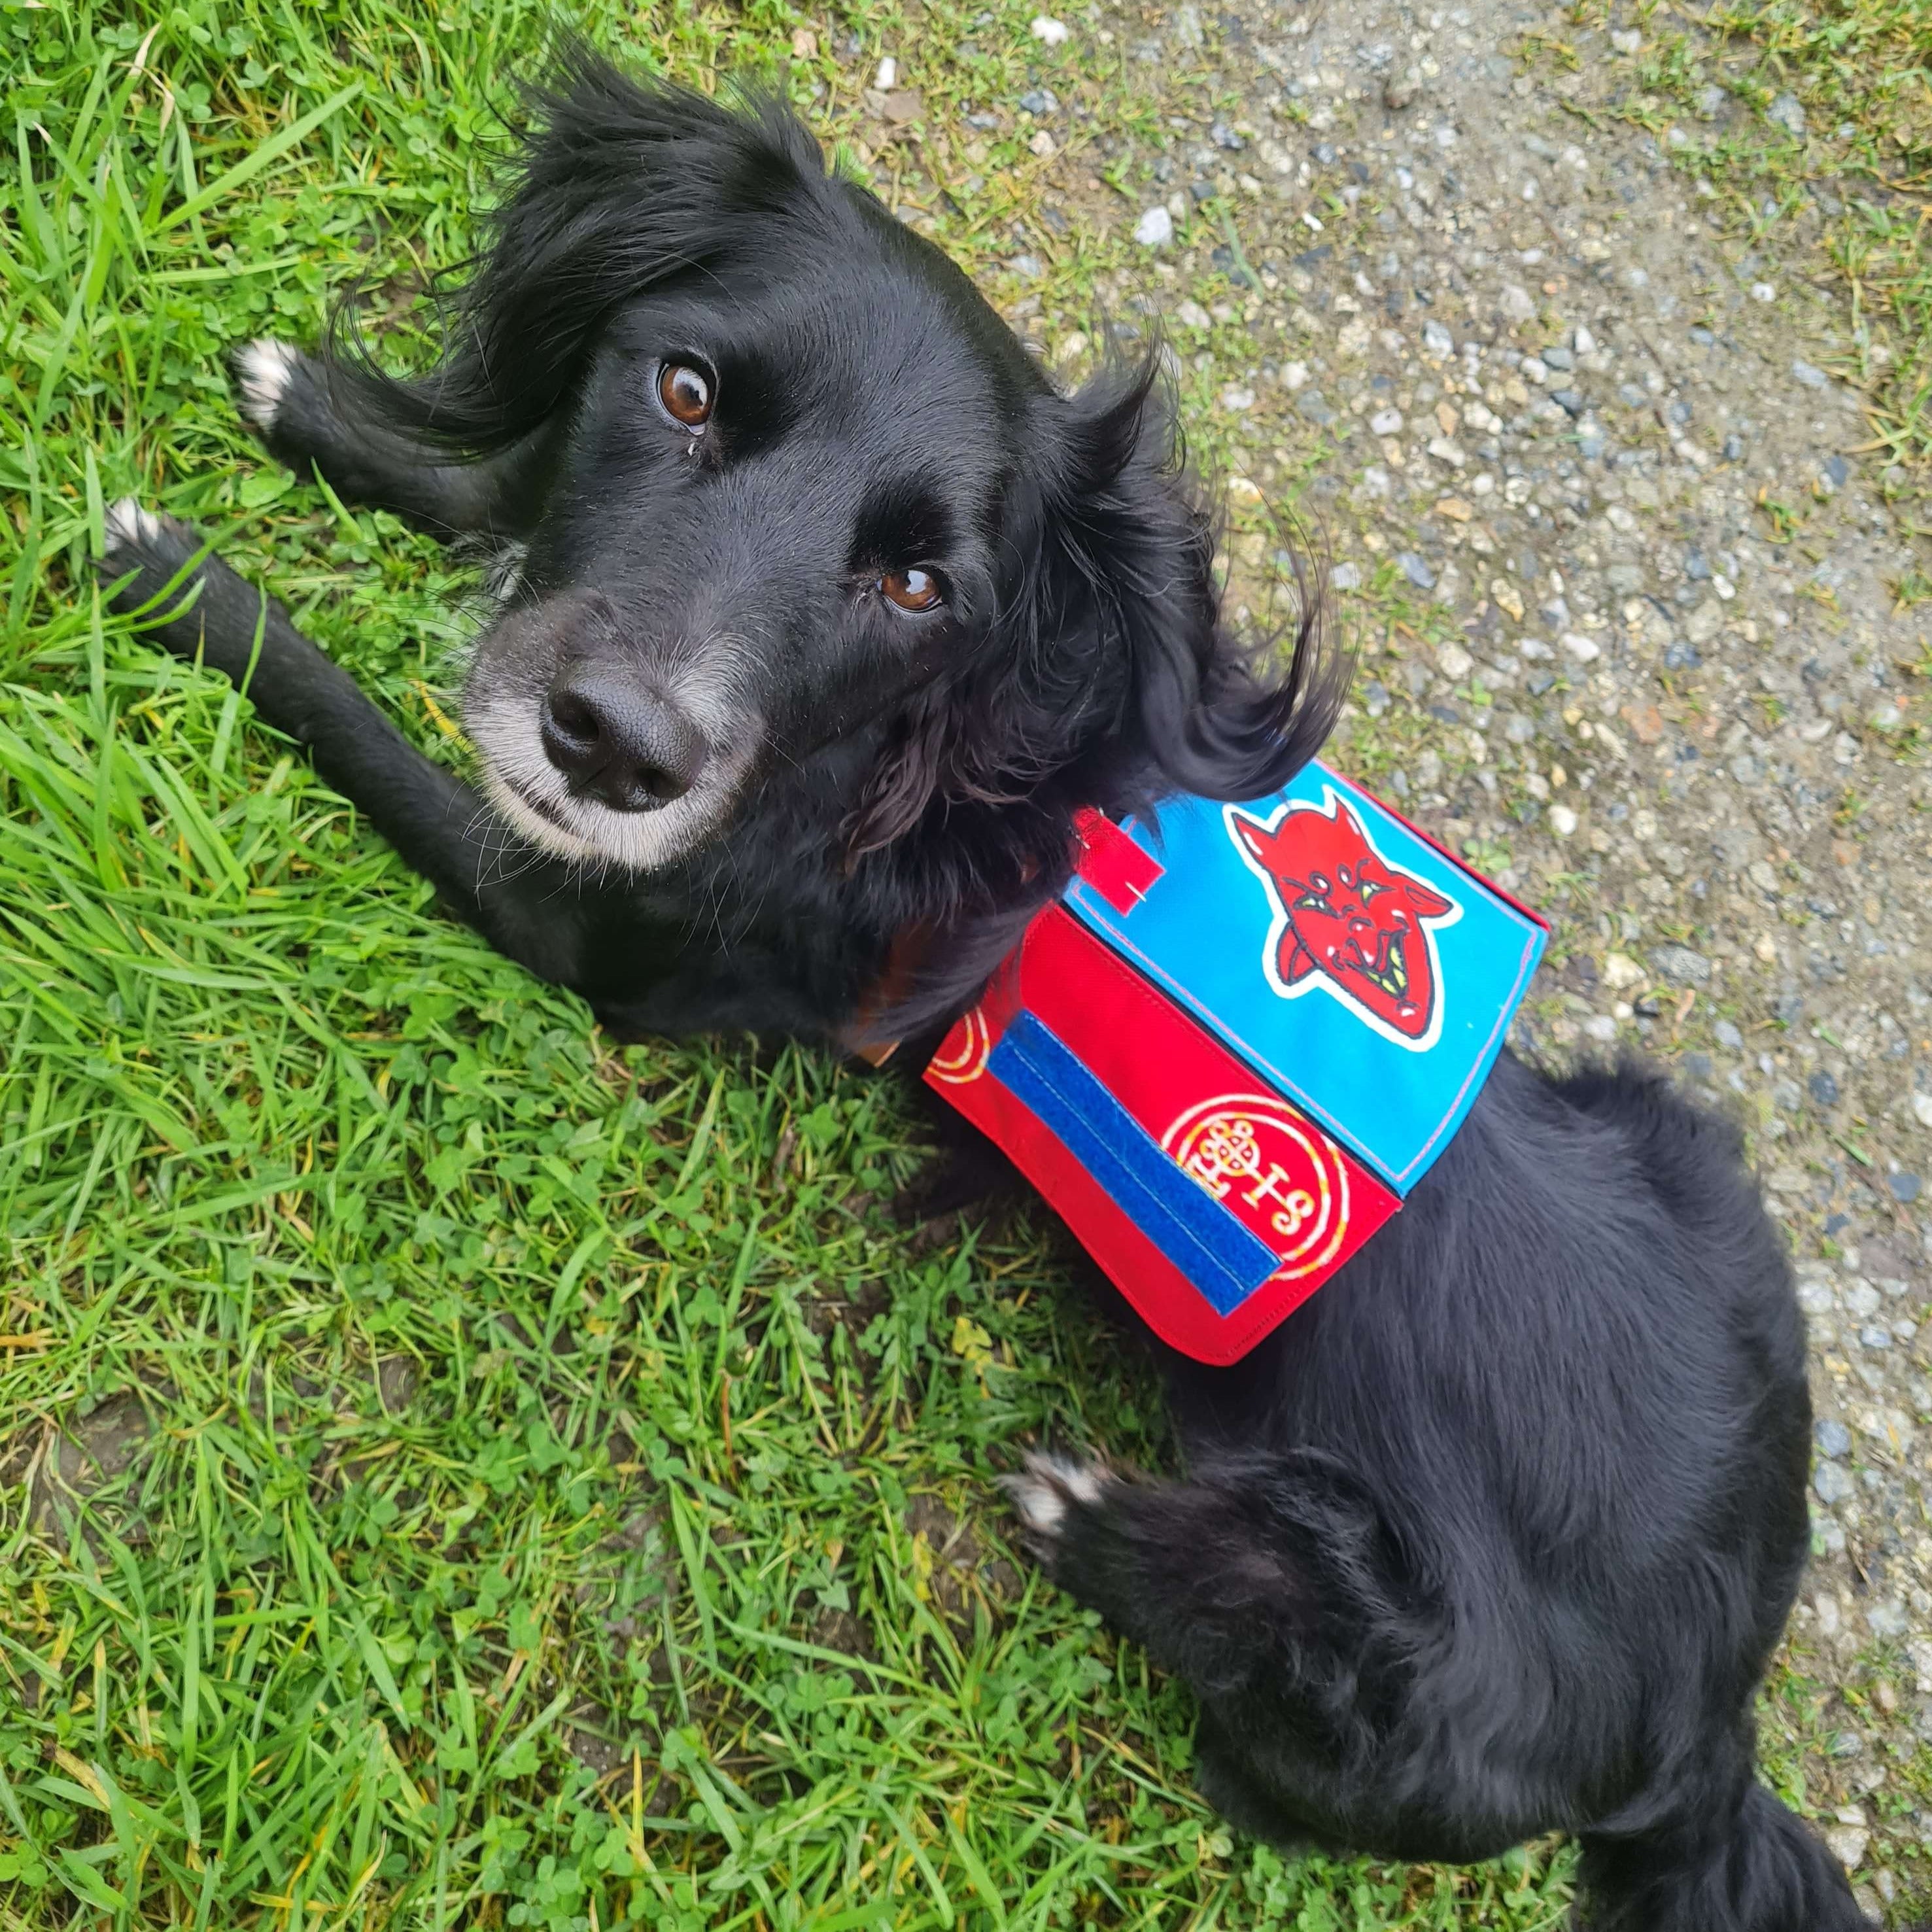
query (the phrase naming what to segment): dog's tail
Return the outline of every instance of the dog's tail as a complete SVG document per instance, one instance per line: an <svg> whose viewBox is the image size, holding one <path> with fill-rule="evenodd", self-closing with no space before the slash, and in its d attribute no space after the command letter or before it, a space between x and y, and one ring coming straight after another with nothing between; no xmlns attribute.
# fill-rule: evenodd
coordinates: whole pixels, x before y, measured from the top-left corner
<svg viewBox="0 0 1932 1932"><path fill-rule="evenodd" d="M1695 1819L1628 1834L1586 1834L1582 1839L1582 1877L1586 1902L1580 1922L1590 1932L1871 1932L1871 1924L1855 1900L1845 1870L1816 1834L1754 1778L1747 1778L1730 1805L1700 1808Z"/></svg>

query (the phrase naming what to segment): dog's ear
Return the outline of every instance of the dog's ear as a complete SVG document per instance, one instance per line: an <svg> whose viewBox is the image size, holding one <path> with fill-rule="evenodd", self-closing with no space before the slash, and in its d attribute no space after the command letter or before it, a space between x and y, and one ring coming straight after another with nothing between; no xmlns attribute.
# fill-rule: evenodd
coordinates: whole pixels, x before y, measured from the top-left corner
<svg viewBox="0 0 1932 1932"><path fill-rule="evenodd" d="M1278 790L1317 752L1332 729L1348 689L1352 665L1330 636L1324 574L1292 551L1298 613L1287 632L1242 644L1223 625L1215 562L1216 527L1186 472L1172 394L1152 354L1135 369L1098 376L1069 404L1062 468L1053 494L1054 536L1064 568L1080 579L1103 646L1124 662L1130 695L1123 724L1176 790L1225 801L1254 799Z"/></svg>
<svg viewBox="0 0 1932 1932"><path fill-rule="evenodd" d="M1153 356L1133 369L1106 373L1072 399L1042 409L1042 452L1010 489L1004 536L1017 570L994 625L990 649L973 651L916 696L897 726L847 830L850 858L895 842L918 824L935 800L1003 806L1006 837L1029 841L1025 875L1048 877L1066 865L1065 808L1096 801L1078 791L1102 772L1112 794L1138 793L1148 805L1171 790L1238 802L1279 791L1316 753L1333 728L1350 681L1348 658L1332 646L1313 572L1298 570L1300 609L1292 635L1241 644L1221 624L1214 525L1186 477L1170 394Z"/></svg>
<svg viewBox="0 0 1932 1932"><path fill-rule="evenodd" d="M388 420L472 455L507 447L542 427L573 388L598 331L615 306L680 273L702 270L746 220L796 210L810 196L829 210L833 205L823 155L808 132L776 100L750 97L736 110L667 82L630 77L579 41L563 40L547 82L525 90L530 118L482 248L458 290L440 361L423 376L401 381L382 376L345 332L352 312L339 311L331 350L341 378L380 387Z"/></svg>

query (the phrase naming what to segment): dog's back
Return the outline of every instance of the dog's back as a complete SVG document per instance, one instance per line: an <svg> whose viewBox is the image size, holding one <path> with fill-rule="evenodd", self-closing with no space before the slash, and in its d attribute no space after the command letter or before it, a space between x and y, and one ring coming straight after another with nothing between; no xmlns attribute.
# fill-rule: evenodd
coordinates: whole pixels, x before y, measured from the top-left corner
<svg viewBox="0 0 1932 1932"><path fill-rule="evenodd" d="M1192 1474L1186 1485L1093 1484L1091 1499L1067 1496L1054 1540L1055 1574L1133 1632L1201 1691L1203 1789L1238 1822L1278 1840L1306 1837L1418 1859L1480 1858L1555 1828L1581 1834L1597 1927L1658 1932L1822 1932L1863 1924L1843 1876L1820 1844L1754 1781L1750 1701L1795 1595L1808 1534L1804 1496L1810 1418L1802 1326L1781 1244L1742 1165L1738 1134L1654 1076L1627 1066L1548 1078L1505 1055L1455 1142L1397 1217L1317 1297L1234 1371L1208 1372L1173 1357L1170 1376Z"/></svg>

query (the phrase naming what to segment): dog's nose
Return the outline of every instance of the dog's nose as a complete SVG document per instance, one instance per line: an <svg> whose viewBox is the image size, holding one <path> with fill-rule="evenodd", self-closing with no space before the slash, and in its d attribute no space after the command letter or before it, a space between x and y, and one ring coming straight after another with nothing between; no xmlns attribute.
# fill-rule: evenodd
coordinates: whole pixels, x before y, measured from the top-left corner
<svg viewBox="0 0 1932 1932"><path fill-rule="evenodd" d="M706 762L706 747L699 730L664 694L633 676L585 665L563 673L553 684L544 701L540 732L548 759L566 777L572 794L593 797L615 811L638 812L655 809L688 791Z"/></svg>

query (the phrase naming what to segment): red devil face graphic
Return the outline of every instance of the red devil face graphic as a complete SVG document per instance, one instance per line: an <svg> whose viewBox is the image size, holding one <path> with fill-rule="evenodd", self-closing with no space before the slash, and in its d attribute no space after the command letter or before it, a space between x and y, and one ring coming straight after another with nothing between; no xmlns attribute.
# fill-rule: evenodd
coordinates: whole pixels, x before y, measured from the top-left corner
<svg viewBox="0 0 1932 1932"><path fill-rule="evenodd" d="M1278 992L1291 998L1318 985L1340 998L1385 1036L1413 1048L1432 1044L1438 1030L1438 982L1434 944L1427 923L1450 923L1461 914L1456 903L1419 878L1394 868L1375 849L1349 805L1330 790L1328 809L1292 803L1267 825L1228 807L1226 823L1251 866L1268 881L1281 914L1271 937L1271 980Z"/></svg>

